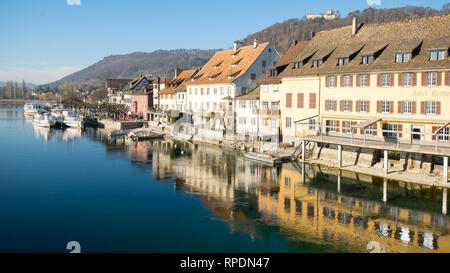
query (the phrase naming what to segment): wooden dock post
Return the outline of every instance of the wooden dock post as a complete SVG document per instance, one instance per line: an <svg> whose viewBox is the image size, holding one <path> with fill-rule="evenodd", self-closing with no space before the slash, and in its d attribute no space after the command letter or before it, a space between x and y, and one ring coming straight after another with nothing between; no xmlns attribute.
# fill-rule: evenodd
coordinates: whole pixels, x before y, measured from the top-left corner
<svg viewBox="0 0 450 273"><path fill-rule="evenodd" d="M442 208L442 211L443 215L447 215L447 188L443 188Z"/></svg>
<svg viewBox="0 0 450 273"><path fill-rule="evenodd" d="M342 145L338 145L338 160L339 168L342 168Z"/></svg>
<svg viewBox="0 0 450 273"><path fill-rule="evenodd" d="M338 179L337 184L337 192L340 193L341 191L341 185L342 175L342 171L339 171Z"/></svg>
<svg viewBox="0 0 450 273"><path fill-rule="evenodd" d="M386 203L387 201L387 179L384 179L383 184L383 202Z"/></svg>
<svg viewBox="0 0 450 273"><path fill-rule="evenodd" d="M384 150L384 166L385 174L388 174L388 169L389 171L388 164L388 151L386 150Z"/></svg>
<svg viewBox="0 0 450 273"><path fill-rule="evenodd" d="M443 159L443 173L444 183L448 183L448 158L446 155Z"/></svg>

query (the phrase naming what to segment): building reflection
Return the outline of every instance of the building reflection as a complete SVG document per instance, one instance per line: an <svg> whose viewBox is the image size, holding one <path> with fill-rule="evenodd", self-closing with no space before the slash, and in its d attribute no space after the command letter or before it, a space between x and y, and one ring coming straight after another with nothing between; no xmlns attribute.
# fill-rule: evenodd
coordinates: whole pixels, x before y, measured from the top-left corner
<svg viewBox="0 0 450 273"><path fill-rule="evenodd" d="M123 151L131 163L150 170L153 178L157 181L173 183L175 191L195 195L212 213L214 218L224 222L233 231L247 234L253 239L265 239L271 236L271 227L276 227L288 242L307 242L326 246L337 251L366 252L370 242L378 242L386 252L450 252L449 217L439 214L442 190L434 188L428 188L401 182L389 181L387 191L387 202L383 203L383 179L311 165L285 164L281 167L272 167L261 165L245 160L235 152L213 146L162 140L136 143L118 140L104 140L108 153Z"/></svg>

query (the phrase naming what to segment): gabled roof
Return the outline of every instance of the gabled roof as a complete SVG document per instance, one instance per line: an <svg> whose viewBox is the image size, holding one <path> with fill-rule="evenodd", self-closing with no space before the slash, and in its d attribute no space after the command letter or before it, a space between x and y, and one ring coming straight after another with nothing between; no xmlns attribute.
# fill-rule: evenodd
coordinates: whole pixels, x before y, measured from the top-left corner
<svg viewBox="0 0 450 273"><path fill-rule="evenodd" d="M260 96L260 86L258 86L250 92L246 94L239 96L238 96L234 99L239 100L258 100Z"/></svg>
<svg viewBox="0 0 450 273"><path fill-rule="evenodd" d="M128 83L132 81L132 79L106 79L105 84L106 88L120 89L122 85L123 84Z"/></svg>
<svg viewBox="0 0 450 273"><path fill-rule="evenodd" d="M136 89L143 80L147 80L150 83L152 83L152 80L145 77L145 76L141 76L137 78L136 78L127 84L122 85L122 91L137 91ZM140 88L142 88L141 86Z"/></svg>
<svg viewBox="0 0 450 273"><path fill-rule="evenodd" d="M216 52L206 64L202 67L194 81L187 82L187 85L205 84L224 83L232 83L246 73L265 49L271 44L269 42L258 44L256 48L252 45L240 47L237 51L230 49ZM240 60L240 61L237 65L233 66L233 64ZM228 76L235 75L232 77Z"/></svg>
<svg viewBox="0 0 450 273"><path fill-rule="evenodd" d="M319 32L305 49L295 59L280 76L289 76L312 75L323 74L356 73L360 72L393 71L413 69L450 69L450 58L436 61L429 61L428 49L442 49L448 52L450 47L450 15L444 15L431 17L386 23L362 25L353 37L350 26L328 31ZM318 68L312 68L312 60L320 58L333 47L336 48L326 61ZM303 60L307 54L317 51L314 56L300 68L294 69L294 62ZM408 62L395 62L395 53L412 53ZM337 58L349 56L356 53L347 65L337 66ZM375 58L371 64L362 64L362 56L373 55Z"/></svg>
<svg viewBox="0 0 450 273"><path fill-rule="evenodd" d="M180 92L186 92L186 85L185 83L197 74L199 70L197 69L190 69L192 70L187 70L183 71L175 78L170 82L168 84L167 88L164 89L159 92L161 94L172 94Z"/></svg>
<svg viewBox="0 0 450 273"><path fill-rule="evenodd" d="M280 74L289 64L293 59L297 57L304 48L308 45L310 41L300 41L290 47L287 51L275 65L275 66L270 69L269 70L259 82L260 84L263 83L281 83L281 78L277 76L278 77L270 77L270 74L272 69L276 69L277 70L277 74Z"/></svg>

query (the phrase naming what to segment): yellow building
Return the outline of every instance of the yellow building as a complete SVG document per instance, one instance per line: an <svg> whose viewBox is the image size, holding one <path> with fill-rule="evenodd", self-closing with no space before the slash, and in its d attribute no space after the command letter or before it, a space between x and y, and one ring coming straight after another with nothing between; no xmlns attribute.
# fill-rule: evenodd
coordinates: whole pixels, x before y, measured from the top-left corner
<svg viewBox="0 0 450 273"><path fill-rule="evenodd" d="M322 131L329 135L335 134L340 136L361 135L383 141L398 141L404 143L432 143L438 140L442 143L450 140L449 128L445 126L450 122L450 87L450 61L449 57L450 33L450 15L379 24L358 25L354 19L353 25L333 30L318 33L281 74L282 82L281 121L291 116L298 121L319 114ZM318 111L315 113L309 109L298 110L293 108L296 94L311 92L318 94ZM292 129L282 125L283 137L288 139L312 134L305 127L307 123Z"/></svg>

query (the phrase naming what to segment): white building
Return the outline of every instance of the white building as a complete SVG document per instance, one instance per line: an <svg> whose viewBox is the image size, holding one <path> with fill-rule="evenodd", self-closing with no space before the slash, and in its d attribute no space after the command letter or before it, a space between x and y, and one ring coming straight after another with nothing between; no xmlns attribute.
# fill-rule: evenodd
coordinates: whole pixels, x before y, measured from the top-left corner
<svg viewBox="0 0 450 273"><path fill-rule="evenodd" d="M270 43L265 43L259 44L256 40L253 45L243 46L243 41L235 41L233 49L218 51L187 84L187 111L193 115L195 127L195 134L200 134L207 138L202 131L209 130L208 134L214 138L221 139L223 131L226 130L228 134L235 133L235 97L246 94L257 87L258 82L272 65L273 66L280 58L279 54Z"/></svg>
<svg viewBox="0 0 450 273"><path fill-rule="evenodd" d="M259 127L259 103L260 87L258 87L249 93L236 97L236 132L239 137L248 140L257 140Z"/></svg>

